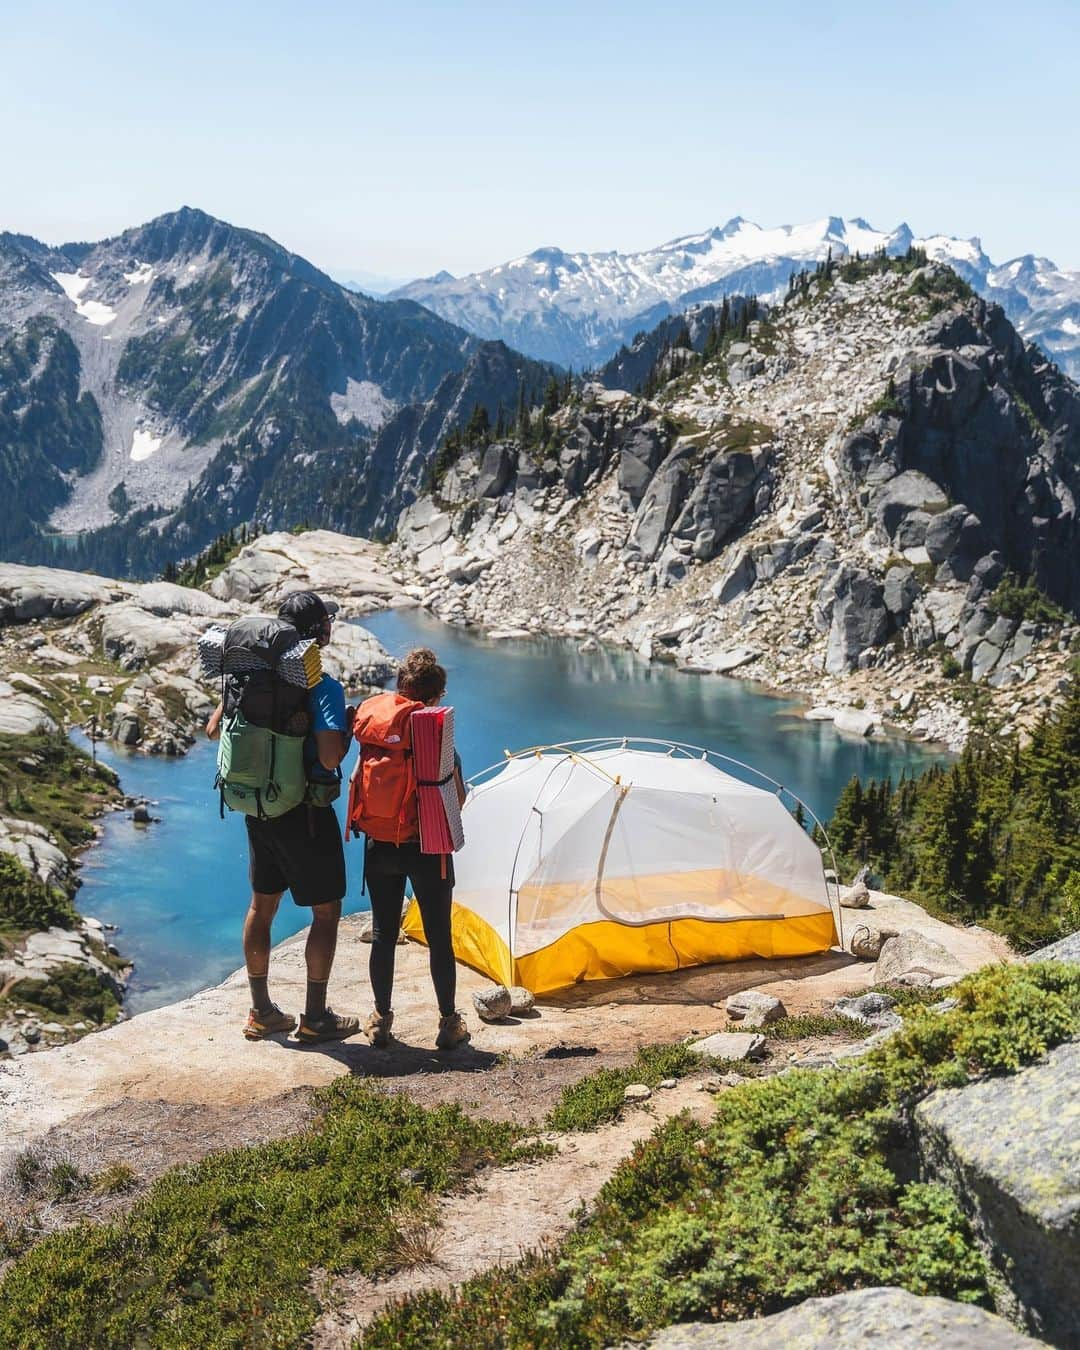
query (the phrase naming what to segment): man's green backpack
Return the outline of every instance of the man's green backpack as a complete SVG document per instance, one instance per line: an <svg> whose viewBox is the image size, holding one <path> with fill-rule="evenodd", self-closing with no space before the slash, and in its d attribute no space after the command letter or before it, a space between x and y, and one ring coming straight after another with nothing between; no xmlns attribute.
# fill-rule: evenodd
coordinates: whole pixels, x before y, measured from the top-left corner
<svg viewBox="0 0 1080 1350"><path fill-rule="evenodd" d="M217 760L217 781L223 815L225 807L261 819L280 817L306 800L308 788L304 762L304 743L310 724L307 702L308 689L296 683L295 660L284 666L293 679L283 676L281 657L294 652L300 640L292 626L278 619L242 619L231 625L224 639L223 666L228 673L223 676L222 697L224 706ZM312 668L307 678L321 679L321 666L309 658L306 663Z"/></svg>

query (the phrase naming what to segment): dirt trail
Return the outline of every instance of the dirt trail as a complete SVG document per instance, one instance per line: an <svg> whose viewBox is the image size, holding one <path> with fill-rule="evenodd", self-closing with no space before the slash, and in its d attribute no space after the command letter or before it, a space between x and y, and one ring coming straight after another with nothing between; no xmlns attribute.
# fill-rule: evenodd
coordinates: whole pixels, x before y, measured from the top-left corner
<svg viewBox="0 0 1080 1350"><path fill-rule="evenodd" d="M447 1289L484 1270L512 1263L525 1253L556 1241L571 1228L573 1214L581 1204L590 1202L637 1142L648 1137L659 1123L686 1109L703 1121L712 1113L712 1095L697 1090L697 1083L687 1081L670 1090L658 1089L643 1107L629 1107L619 1121L590 1133L544 1137L558 1149L557 1155L531 1164L521 1164L484 1174L474 1189L442 1198L428 1236L433 1248L432 1259L377 1283L356 1272L323 1285L318 1293L325 1309L312 1335L314 1350L346 1350L367 1323L390 1301L422 1289Z"/></svg>

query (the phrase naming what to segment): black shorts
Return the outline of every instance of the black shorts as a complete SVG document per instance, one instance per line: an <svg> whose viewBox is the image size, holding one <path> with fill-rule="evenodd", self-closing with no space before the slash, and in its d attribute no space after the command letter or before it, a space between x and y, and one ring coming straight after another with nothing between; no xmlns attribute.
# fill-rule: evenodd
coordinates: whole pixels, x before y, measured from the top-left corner
<svg viewBox="0 0 1080 1350"><path fill-rule="evenodd" d="M303 803L279 818L263 820L246 816L249 847L249 874L253 892L273 894L289 890L296 905L310 906L342 900L346 893L346 877L342 833L335 812L330 807L312 807Z"/></svg>

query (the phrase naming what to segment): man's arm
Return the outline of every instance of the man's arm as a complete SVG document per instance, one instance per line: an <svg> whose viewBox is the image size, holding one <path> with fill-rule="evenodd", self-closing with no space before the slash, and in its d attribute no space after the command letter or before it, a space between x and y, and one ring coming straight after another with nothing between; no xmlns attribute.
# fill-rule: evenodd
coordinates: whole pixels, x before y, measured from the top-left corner
<svg viewBox="0 0 1080 1350"><path fill-rule="evenodd" d="M348 752L349 740L346 734L342 731L321 729L314 732L318 758L323 768L329 771L337 769Z"/></svg>
<svg viewBox="0 0 1080 1350"><path fill-rule="evenodd" d="M340 683L326 676L316 690L313 709L313 730L319 764L328 771L335 771L347 754L351 737L352 716L355 710L346 706L344 692Z"/></svg>
<svg viewBox="0 0 1080 1350"><path fill-rule="evenodd" d="M209 740L217 740L220 735L220 726L224 712L224 702L220 702L209 717L206 727L206 733Z"/></svg>

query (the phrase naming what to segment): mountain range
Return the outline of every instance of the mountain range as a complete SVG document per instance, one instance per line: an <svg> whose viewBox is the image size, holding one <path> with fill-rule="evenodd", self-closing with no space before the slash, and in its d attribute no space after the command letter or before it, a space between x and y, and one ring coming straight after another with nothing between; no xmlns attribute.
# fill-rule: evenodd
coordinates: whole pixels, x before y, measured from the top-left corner
<svg viewBox="0 0 1080 1350"><path fill-rule="evenodd" d="M556 365L590 366L605 387L638 390L664 349L679 345L686 310L690 340L699 349L720 314L711 302L730 292L772 297L814 259L884 251L902 257L914 242L1002 306L1023 336L1034 337L1069 370L1080 366L1080 278L1030 256L995 268L975 240L915 239L905 226L884 235L858 219L764 230L743 220L639 254L565 254L553 248L460 281L445 274L379 299L351 290L266 236L186 207L104 241L50 246L22 234L0 233L0 486L7 508L0 520L0 556L140 576L193 554L241 520L276 529L308 522L352 533L391 535L401 510L427 487L439 446L483 405L491 426L539 403Z"/></svg>
<svg viewBox="0 0 1080 1350"><path fill-rule="evenodd" d="M50 247L24 235L0 234L0 484L9 507L0 523L0 553L24 561L54 561L61 536L64 560L116 572L154 572L166 559L190 554L238 519L286 527L308 518L362 533L387 526L421 478L439 440L480 401L513 407L522 381L538 388L550 371L497 343L479 339L409 300L379 301L354 293L267 237L186 207L108 240Z"/></svg>
<svg viewBox="0 0 1080 1350"><path fill-rule="evenodd" d="M602 364L640 331L651 329L664 317L730 294L755 294L765 300L782 298L791 274L821 260L884 250L891 256L903 255L912 244L955 269L980 295L999 304L1024 338L1036 341L1068 374L1080 379L1080 271L1063 271L1048 259L1029 254L996 266L977 240L938 235L917 238L905 223L890 231L879 231L860 218L846 220L833 216L803 224L764 228L739 216L705 233L684 236L641 252L574 252L549 246L486 271L455 278L447 272L397 288L392 297L413 300L480 337L498 339L531 356L580 370Z"/></svg>

